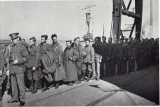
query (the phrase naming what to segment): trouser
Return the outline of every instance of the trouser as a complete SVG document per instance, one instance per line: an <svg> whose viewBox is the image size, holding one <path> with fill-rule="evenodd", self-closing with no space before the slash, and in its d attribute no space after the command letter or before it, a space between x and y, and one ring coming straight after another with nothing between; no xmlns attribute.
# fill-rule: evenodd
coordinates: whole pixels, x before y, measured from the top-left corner
<svg viewBox="0 0 160 107"><path fill-rule="evenodd" d="M95 57L95 62L94 60L95 64L95 70L93 76L100 77L100 58L99 57Z"/></svg>
<svg viewBox="0 0 160 107"><path fill-rule="evenodd" d="M137 71L141 70L142 69L141 65L142 66L141 64L141 60L140 55L136 55L138 56L136 59L137 67Z"/></svg>
<svg viewBox="0 0 160 107"><path fill-rule="evenodd" d="M105 70L106 72L106 64L104 60L102 58L102 61L100 65L100 78L105 77L106 73Z"/></svg>
<svg viewBox="0 0 160 107"><path fill-rule="evenodd" d="M93 71L94 73L94 69L95 65L94 67L94 62L92 63L83 63L82 68L83 71L88 71L89 75L91 73L93 73L93 76L94 74Z"/></svg>
<svg viewBox="0 0 160 107"><path fill-rule="evenodd" d="M40 68L37 68L36 71L33 71L30 69L27 70L27 74L28 80L39 80L41 77L42 73Z"/></svg>
<svg viewBox="0 0 160 107"><path fill-rule="evenodd" d="M11 81L12 95L12 99L16 101L20 101L18 100L25 102L25 96L26 98L25 93L25 88L24 77L24 73L19 74L11 75Z"/></svg>
<svg viewBox="0 0 160 107"><path fill-rule="evenodd" d="M81 61L77 61L76 64L78 77L78 80L80 80L82 76L82 70L83 60Z"/></svg>
<svg viewBox="0 0 160 107"><path fill-rule="evenodd" d="M134 59L130 58L128 60L128 73L136 71L135 70L135 59L133 58Z"/></svg>
<svg viewBox="0 0 160 107"><path fill-rule="evenodd" d="M106 76L111 76L109 75L113 76L115 74L116 62L114 59L109 59L111 60L107 60L106 63Z"/></svg>
<svg viewBox="0 0 160 107"><path fill-rule="evenodd" d="M117 74L125 74L127 70L127 60L125 59L119 59L118 63L117 64Z"/></svg>

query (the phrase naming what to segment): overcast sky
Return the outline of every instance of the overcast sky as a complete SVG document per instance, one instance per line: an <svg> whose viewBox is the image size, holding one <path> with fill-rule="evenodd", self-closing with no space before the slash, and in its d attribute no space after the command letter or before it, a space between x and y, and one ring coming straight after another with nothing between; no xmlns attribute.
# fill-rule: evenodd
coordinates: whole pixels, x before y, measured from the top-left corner
<svg viewBox="0 0 160 107"><path fill-rule="evenodd" d="M112 0L87 0L83 1L77 0L79 1L9 1L0 1L0 39L10 39L8 36L10 33L19 32L21 37L27 39L34 36L38 39L40 39L40 35L47 34L50 39L51 34L57 33L56 34L58 35L58 39L63 40L76 38L74 37L82 37L87 31L86 18L85 13L89 11L91 12L91 33L93 33L93 36L102 36L103 32L103 25L104 23L105 32L104 32L107 39L110 35L111 24L112 14ZM143 23L142 27L146 30L146 36L149 32L149 28L150 10L149 0L143 0L145 1L143 7L144 7L143 12ZM158 0L153 0L153 16L154 20L153 27L153 37L158 37L159 24L158 19L159 14L158 9ZM121 26L124 30L127 26L124 24L132 24L134 19L124 16L122 18L122 24ZM83 10L82 10L86 5L97 5L89 9ZM129 0L124 0L127 6ZM134 1L131 6L132 9L134 6ZM124 35L128 37L127 33Z"/></svg>

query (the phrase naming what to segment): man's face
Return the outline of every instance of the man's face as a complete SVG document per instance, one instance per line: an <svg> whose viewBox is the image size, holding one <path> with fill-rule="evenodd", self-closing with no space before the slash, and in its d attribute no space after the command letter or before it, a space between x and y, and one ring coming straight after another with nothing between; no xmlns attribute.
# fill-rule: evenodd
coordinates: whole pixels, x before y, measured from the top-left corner
<svg viewBox="0 0 160 107"><path fill-rule="evenodd" d="M66 42L66 46L69 47L71 46L71 43L70 42Z"/></svg>
<svg viewBox="0 0 160 107"><path fill-rule="evenodd" d="M76 43L79 44L80 43L80 39L77 38Z"/></svg>
<svg viewBox="0 0 160 107"><path fill-rule="evenodd" d="M95 42L96 43L98 43L98 39L96 37Z"/></svg>
<svg viewBox="0 0 160 107"><path fill-rule="evenodd" d="M89 41L85 41L86 46L87 46L91 43Z"/></svg>
<svg viewBox="0 0 160 107"><path fill-rule="evenodd" d="M12 39L12 43L15 44L19 43L18 42L18 38L14 39Z"/></svg>
<svg viewBox="0 0 160 107"><path fill-rule="evenodd" d="M123 44L123 40L120 40L120 44Z"/></svg>
<svg viewBox="0 0 160 107"><path fill-rule="evenodd" d="M108 43L111 43L112 41L112 39L110 37L108 40Z"/></svg>
<svg viewBox="0 0 160 107"><path fill-rule="evenodd" d="M106 42L106 38L102 38L103 42Z"/></svg>
<svg viewBox="0 0 160 107"><path fill-rule="evenodd" d="M41 43L45 43L46 41L44 37L41 37Z"/></svg>
<svg viewBox="0 0 160 107"><path fill-rule="evenodd" d="M35 42L33 40L29 40L29 43L31 46L34 45Z"/></svg>
<svg viewBox="0 0 160 107"><path fill-rule="evenodd" d="M57 37L53 37L52 39L55 44L57 41Z"/></svg>

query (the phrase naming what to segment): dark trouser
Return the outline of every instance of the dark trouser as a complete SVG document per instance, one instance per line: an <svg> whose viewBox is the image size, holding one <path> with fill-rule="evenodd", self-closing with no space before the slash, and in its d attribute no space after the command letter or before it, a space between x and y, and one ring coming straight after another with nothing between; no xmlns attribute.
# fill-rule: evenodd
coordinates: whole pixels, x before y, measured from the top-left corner
<svg viewBox="0 0 160 107"><path fill-rule="evenodd" d="M27 74L28 80L39 80L41 77L42 73L40 68L36 68L38 69L35 71L33 71L30 69L27 70Z"/></svg>
<svg viewBox="0 0 160 107"><path fill-rule="evenodd" d="M139 54L138 57L136 59L137 67L137 71L141 70L142 69L141 65L142 67L141 63L141 59Z"/></svg>
<svg viewBox="0 0 160 107"><path fill-rule="evenodd" d="M136 71L135 70L135 59L129 58L128 61L128 73Z"/></svg>
<svg viewBox="0 0 160 107"><path fill-rule="evenodd" d="M12 99L16 101L20 101L18 100L25 102L25 96L26 98L25 93L25 88L24 77L24 73L20 73L22 74L11 75L11 81L12 95Z"/></svg>
<svg viewBox="0 0 160 107"><path fill-rule="evenodd" d="M106 64L104 59L102 59L102 61L100 65L100 75L101 73L100 78L105 77L106 73Z"/></svg>
<svg viewBox="0 0 160 107"><path fill-rule="evenodd" d="M106 76L111 76L115 75L116 61L113 59L109 59L111 60L107 60L106 63Z"/></svg>
<svg viewBox="0 0 160 107"><path fill-rule="evenodd" d="M117 64L117 74L125 74L127 70L127 60L125 59L119 59L118 63Z"/></svg>

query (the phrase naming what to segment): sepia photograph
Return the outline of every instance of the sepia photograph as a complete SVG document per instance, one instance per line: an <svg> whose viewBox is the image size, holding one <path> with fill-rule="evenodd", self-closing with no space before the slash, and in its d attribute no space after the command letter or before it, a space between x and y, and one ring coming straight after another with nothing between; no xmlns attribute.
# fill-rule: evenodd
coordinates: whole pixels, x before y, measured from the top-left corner
<svg viewBox="0 0 160 107"><path fill-rule="evenodd" d="M4 1L0 0L0 107L15 107L22 106L26 107L35 106L159 106L159 21L159 0L52 0L46 1L42 0L14 1Z"/></svg>

